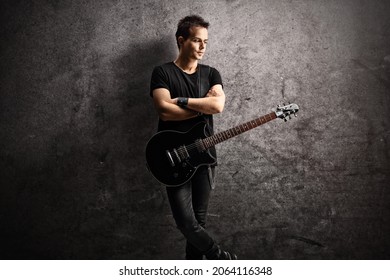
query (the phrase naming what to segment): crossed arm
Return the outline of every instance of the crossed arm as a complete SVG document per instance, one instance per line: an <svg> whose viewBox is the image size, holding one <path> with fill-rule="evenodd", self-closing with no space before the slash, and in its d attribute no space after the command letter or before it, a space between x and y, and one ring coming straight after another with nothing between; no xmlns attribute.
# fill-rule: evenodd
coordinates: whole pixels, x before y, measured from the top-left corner
<svg viewBox="0 0 390 280"><path fill-rule="evenodd" d="M199 113L208 114L214 114L221 113L223 110L225 102L225 95L221 85L217 84L212 87L208 92L204 98L189 98L186 108L179 107L177 104L177 98L171 99L169 90L164 88L160 88L153 90L153 101L160 118L164 121L177 121L189 119L198 116Z"/></svg>

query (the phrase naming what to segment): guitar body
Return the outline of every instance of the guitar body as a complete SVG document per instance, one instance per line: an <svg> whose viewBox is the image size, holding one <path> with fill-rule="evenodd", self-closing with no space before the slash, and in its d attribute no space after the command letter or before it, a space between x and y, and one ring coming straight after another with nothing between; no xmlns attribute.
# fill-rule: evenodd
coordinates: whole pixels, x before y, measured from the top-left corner
<svg viewBox="0 0 390 280"><path fill-rule="evenodd" d="M202 145L199 140L207 137L206 132L206 123L200 122L186 132L181 132L170 130L159 132L152 137L147 144L146 149L146 159L148 168L152 174L158 181L167 186L179 186L189 181L200 166L212 164L217 161L210 153L208 149L202 149Z"/></svg>

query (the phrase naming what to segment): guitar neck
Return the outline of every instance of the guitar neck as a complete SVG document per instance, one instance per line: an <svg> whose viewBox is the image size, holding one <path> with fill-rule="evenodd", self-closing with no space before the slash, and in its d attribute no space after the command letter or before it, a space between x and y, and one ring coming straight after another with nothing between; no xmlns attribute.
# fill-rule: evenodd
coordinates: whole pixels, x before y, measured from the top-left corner
<svg viewBox="0 0 390 280"><path fill-rule="evenodd" d="M206 149L207 149L231 138L257 127L277 118L276 114L277 113L273 112L271 113L263 116L252 120L232 128L218 133L206 138L202 139L203 144Z"/></svg>

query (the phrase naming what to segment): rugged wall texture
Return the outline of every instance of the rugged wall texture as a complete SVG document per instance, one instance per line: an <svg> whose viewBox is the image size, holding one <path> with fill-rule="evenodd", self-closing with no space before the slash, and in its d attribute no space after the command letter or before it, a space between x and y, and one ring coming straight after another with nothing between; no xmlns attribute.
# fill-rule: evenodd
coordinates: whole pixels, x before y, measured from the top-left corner
<svg viewBox="0 0 390 280"><path fill-rule="evenodd" d="M372 259L389 258L390 142L389 108L390 70L390 2L362 0L205 1L102 1L2 1L1 8L0 191L1 258L25 259L170 259L183 257L184 240L174 226L164 191L146 171L143 151L146 141L155 131L157 118L147 91L152 67L176 57L174 34L178 19L191 13L199 13L211 22L209 50L203 63L215 66L222 72L227 99L226 110L216 118L216 130L220 131L273 110L277 104L288 101L297 102L301 108L300 116L286 123L276 120L218 146L220 162L217 183L210 206L209 230L225 246L234 249L242 259Z"/></svg>

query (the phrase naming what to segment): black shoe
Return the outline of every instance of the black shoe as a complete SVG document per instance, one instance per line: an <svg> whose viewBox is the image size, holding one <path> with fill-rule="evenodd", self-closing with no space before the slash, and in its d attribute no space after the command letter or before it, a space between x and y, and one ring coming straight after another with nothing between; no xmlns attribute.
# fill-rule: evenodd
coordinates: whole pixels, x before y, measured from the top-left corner
<svg viewBox="0 0 390 280"><path fill-rule="evenodd" d="M219 258L217 259L222 260L236 260L238 259L236 254L221 250L220 250L219 254Z"/></svg>
<svg viewBox="0 0 390 280"><path fill-rule="evenodd" d="M237 255L226 251L221 250L219 246L217 245L213 245L213 247L205 254L207 259L212 260L238 260Z"/></svg>

